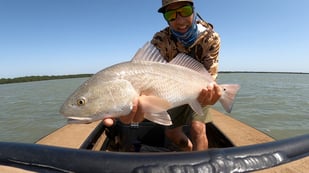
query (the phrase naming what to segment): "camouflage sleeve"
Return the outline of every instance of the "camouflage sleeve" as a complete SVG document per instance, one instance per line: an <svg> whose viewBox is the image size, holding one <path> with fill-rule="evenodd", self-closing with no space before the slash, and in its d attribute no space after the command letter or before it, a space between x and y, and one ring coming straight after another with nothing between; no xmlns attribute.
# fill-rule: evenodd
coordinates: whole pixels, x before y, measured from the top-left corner
<svg viewBox="0 0 309 173"><path fill-rule="evenodd" d="M165 28L165 29L161 31L156 33L151 41L152 44L159 50L161 54L168 62L172 60L177 54L178 53L176 47L175 42L171 40L171 35L170 37L168 28Z"/></svg>
<svg viewBox="0 0 309 173"><path fill-rule="evenodd" d="M218 74L219 56L220 42L220 38L218 34L219 33L214 32L213 33L208 40L207 53L207 59L205 59L204 64L204 65L209 72L212 76L215 80L216 79Z"/></svg>
<svg viewBox="0 0 309 173"><path fill-rule="evenodd" d="M201 34L195 43L192 47L191 53L198 61L202 63L215 80L216 79L218 74L219 51L220 47L220 38L219 34L214 31L212 25L203 21L199 21L200 24L207 28L207 30L202 33Z"/></svg>

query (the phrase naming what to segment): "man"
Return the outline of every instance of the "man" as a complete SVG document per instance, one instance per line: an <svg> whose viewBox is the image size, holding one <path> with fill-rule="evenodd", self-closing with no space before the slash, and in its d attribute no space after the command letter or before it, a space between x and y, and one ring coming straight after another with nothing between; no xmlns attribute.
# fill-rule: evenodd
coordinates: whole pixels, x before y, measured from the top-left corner
<svg viewBox="0 0 309 173"><path fill-rule="evenodd" d="M163 57L169 62L179 53L184 53L189 55L198 61L202 63L215 80L218 72L218 56L220 45L220 39L218 34L213 30L212 26L204 21L197 21L197 14L194 10L194 6L193 0L162 0L162 6L157 12L162 13L169 26L163 30L155 34L151 42L154 46L158 48ZM190 107L187 105L182 106L169 110L173 123L172 127L167 127L165 131L166 136L181 149L185 151L200 150L204 150L208 148L208 143L205 124L208 113L208 105L213 105L221 97L221 90L217 84L211 84L203 89L202 90L198 98L199 103L203 106L204 113L203 117L194 114ZM143 110L138 105L138 100L135 100L133 109L130 115L121 117L120 119L123 123L140 122L143 120ZM191 140L183 133L182 126L189 123L190 125L190 130ZM110 125L113 123L110 119L103 120L105 125Z"/></svg>

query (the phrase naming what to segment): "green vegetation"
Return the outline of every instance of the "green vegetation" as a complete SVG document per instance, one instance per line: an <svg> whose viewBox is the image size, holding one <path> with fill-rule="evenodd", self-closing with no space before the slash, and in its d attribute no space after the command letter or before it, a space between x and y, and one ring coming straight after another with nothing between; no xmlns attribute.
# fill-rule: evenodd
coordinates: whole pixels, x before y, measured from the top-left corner
<svg viewBox="0 0 309 173"><path fill-rule="evenodd" d="M93 75L91 74L79 74L75 75L67 75L49 76L29 76L13 78L1 78L0 80L0 84L16 83L25 82L39 81L46 80L64 79L69 78L78 78L89 77Z"/></svg>

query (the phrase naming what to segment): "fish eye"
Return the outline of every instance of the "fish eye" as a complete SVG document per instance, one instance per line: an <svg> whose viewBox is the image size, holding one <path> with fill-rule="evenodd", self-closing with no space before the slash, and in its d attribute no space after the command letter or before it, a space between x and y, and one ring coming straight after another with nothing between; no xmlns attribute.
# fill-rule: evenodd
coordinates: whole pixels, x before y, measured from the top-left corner
<svg viewBox="0 0 309 173"><path fill-rule="evenodd" d="M77 99L77 104L78 106L82 106L86 104L86 99L82 97L82 98Z"/></svg>

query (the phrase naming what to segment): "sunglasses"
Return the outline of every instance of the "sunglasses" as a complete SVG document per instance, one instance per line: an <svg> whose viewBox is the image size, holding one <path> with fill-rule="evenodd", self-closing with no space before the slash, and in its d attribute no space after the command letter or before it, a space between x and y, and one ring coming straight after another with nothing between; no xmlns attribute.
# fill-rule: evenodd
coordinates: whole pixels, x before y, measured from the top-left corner
<svg viewBox="0 0 309 173"><path fill-rule="evenodd" d="M177 14L181 14L179 15L183 17L187 17L191 15L192 15L193 11L193 7L191 5L187 5L185 6L184 6L180 8L174 10L166 11L164 14L164 16L165 20L169 22L175 20L177 18Z"/></svg>

